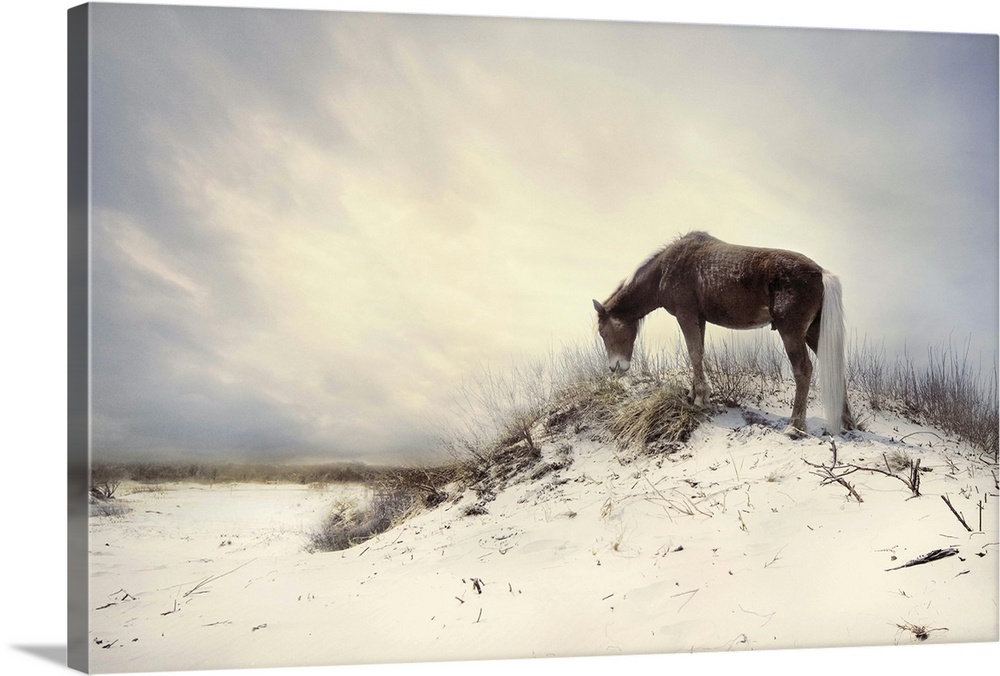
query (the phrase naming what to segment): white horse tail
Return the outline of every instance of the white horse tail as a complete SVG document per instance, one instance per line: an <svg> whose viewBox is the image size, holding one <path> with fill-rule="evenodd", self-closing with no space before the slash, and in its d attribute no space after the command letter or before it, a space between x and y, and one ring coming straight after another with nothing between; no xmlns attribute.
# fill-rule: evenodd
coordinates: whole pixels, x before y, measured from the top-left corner
<svg viewBox="0 0 1000 676"><path fill-rule="evenodd" d="M845 330L841 283L835 275L824 269L823 274L824 291L821 315L818 354L820 374L820 390L826 416L828 432L834 435L840 434L846 393L845 368Z"/></svg>

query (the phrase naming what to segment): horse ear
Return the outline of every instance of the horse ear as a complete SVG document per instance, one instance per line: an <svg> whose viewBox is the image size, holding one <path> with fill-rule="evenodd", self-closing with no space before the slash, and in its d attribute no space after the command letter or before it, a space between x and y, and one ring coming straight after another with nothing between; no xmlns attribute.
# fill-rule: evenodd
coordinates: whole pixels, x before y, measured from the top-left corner
<svg viewBox="0 0 1000 676"><path fill-rule="evenodd" d="M597 312L599 317L603 318L607 315L607 311L601 303L594 298L593 303L594 307Z"/></svg>

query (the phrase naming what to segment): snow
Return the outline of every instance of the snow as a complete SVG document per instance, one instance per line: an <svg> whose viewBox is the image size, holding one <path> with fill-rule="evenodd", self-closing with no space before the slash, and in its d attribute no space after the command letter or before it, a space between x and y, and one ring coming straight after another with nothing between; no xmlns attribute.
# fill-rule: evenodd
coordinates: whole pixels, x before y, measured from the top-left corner
<svg viewBox="0 0 1000 676"><path fill-rule="evenodd" d="M760 410L752 425L734 408L703 424L684 448L672 455L647 456L621 450L588 430L544 439L542 462L572 445L571 464L533 480L528 471L498 491L482 515L462 516L480 498L470 490L342 553L309 553L305 546L337 500L366 499L363 486L224 485L172 484L156 488L124 485L117 500L125 514L91 518L90 657L93 672L116 672L717 651L998 641L998 526L996 465L945 434L885 413L867 421L867 430L836 440L839 463L881 468L896 453L920 460L919 498L900 479L860 470L844 477L864 502L839 483L824 484L816 466L830 465L833 455L829 438L789 439L779 432L781 420ZM959 554L890 571L933 550L951 547ZM945 494L974 531L968 532L941 499Z"/></svg>

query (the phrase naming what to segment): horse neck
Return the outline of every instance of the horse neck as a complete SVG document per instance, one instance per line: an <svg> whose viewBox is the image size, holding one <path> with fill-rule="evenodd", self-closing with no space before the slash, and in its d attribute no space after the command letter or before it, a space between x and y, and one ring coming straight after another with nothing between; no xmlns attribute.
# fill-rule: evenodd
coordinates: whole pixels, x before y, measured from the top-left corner
<svg viewBox="0 0 1000 676"><path fill-rule="evenodd" d="M630 320L638 320L644 317L661 305L659 293L661 270L659 265L650 265L631 278L617 291L609 302L609 311L623 318Z"/></svg>

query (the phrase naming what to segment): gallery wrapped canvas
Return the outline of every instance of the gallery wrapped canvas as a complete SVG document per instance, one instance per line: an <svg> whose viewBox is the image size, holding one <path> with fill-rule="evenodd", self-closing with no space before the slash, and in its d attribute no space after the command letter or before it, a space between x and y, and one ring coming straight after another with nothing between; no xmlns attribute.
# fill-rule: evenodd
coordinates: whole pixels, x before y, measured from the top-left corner
<svg viewBox="0 0 1000 676"><path fill-rule="evenodd" d="M652 654L997 641L998 39L987 35L95 3L69 10L69 655L72 668L102 673Z"/></svg>

